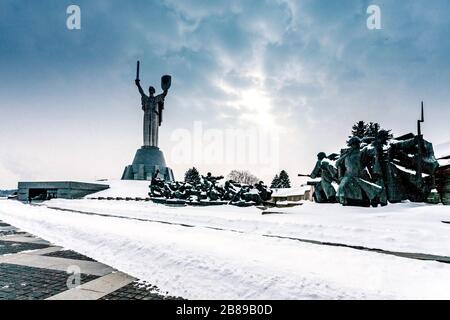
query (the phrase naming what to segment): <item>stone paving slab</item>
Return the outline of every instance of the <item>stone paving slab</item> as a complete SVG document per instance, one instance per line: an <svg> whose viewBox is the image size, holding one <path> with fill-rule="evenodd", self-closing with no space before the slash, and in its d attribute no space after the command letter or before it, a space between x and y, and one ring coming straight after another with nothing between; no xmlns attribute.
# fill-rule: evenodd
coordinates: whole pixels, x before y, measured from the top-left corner
<svg viewBox="0 0 450 320"><path fill-rule="evenodd" d="M30 250L42 249L48 247L48 245L36 243L26 243L20 242L4 241L0 241L0 255L11 254L13 254L25 251Z"/></svg>
<svg viewBox="0 0 450 320"><path fill-rule="evenodd" d="M71 250L60 250L58 251L54 251L49 253L43 254L44 256L55 257L70 259L76 260L87 261L95 262L97 261L89 257L83 255Z"/></svg>
<svg viewBox="0 0 450 320"><path fill-rule="evenodd" d="M52 247L49 247L42 249L35 250L27 252L26 253L30 255L46 255L46 254L62 250L62 247L54 246L50 246Z"/></svg>
<svg viewBox="0 0 450 320"><path fill-rule="evenodd" d="M11 264L2 264L0 266L0 300L41 300L67 290L67 281L70 275L65 272ZM93 280L98 276L80 274L80 279L82 284Z"/></svg>
<svg viewBox="0 0 450 320"><path fill-rule="evenodd" d="M78 287L58 294L48 298L47 300L98 300L104 296L116 291L127 285L135 280L135 278L121 272L114 272L82 285Z"/></svg>
<svg viewBox="0 0 450 320"><path fill-rule="evenodd" d="M0 241L6 241L17 242L30 243L45 244L49 245L51 244L47 241L40 239L37 238L27 233L21 233L23 234L18 234L8 235L0 237Z"/></svg>
<svg viewBox="0 0 450 320"><path fill-rule="evenodd" d="M99 299L102 300L183 300L179 297L175 297L164 295L160 293L157 287L147 284L134 281L111 293Z"/></svg>
<svg viewBox="0 0 450 320"><path fill-rule="evenodd" d="M82 273L99 276L105 275L114 271L114 269L106 265L97 262L83 261L70 259L50 257L39 255L23 253L19 253L19 254L3 256L0 257L0 263L7 263L34 267L66 272L70 266L75 266L79 267Z"/></svg>

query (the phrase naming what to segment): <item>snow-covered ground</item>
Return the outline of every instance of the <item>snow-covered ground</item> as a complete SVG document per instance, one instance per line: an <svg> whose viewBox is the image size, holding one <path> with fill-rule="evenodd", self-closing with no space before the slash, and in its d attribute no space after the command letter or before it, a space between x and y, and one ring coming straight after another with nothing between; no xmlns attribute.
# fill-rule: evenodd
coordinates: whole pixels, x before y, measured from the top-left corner
<svg viewBox="0 0 450 320"><path fill-rule="evenodd" d="M225 206L213 207L168 207L147 202L83 200L60 200L54 199L41 206L31 206L8 200L0 201L0 219L55 243L87 255L141 279L149 281L171 294L191 299L365 299L373 298L450 299L450 265L432 261L423 261L354 249L305 243L293 240L268 237L263 235L276 235L373 247L387 250L424 253L450 256L450 225L440 221L450 221L450 210L442 205L402 204L375 209L357 208L346 208L336 205L306 203L300 207L271 210L282 214L262 215L260 209ZM46 206L103 214L102 216L50 209Z"/></svg>
<svg viewBox="0 0 450 320"><path fill-rule="evenodd" d="M344 207L334 204L317 204L310 202L304 202L303 206L291 208L273 209L268 211L286 214L262 215L258 208L241 208L229 206L212 207L194 207L174 208L148 202L73 200L55 199L45 203L48 206L90 212L156 220L184 224L193 224L197 226L236 230L258 234L268 234L355 245L387 250L413 252L450 256L450 225L443 224L442 221L450 221L450 208L440 205L414 204L415 203L393 204L383 208L368 208ZM110 196L144 197L148 190L149 181L123 181L111 180L106 182L111 188L87 197ZM288 189L278 189L286 193Z"/></svg>
<svg viewBox="0 0 450 320"><path fill-rule="evenodd" d="M134 181L112 180L100 181L101 184L105 184L110 186L110 188L96 193L88 196L85 198L98 197L133 197L133 198L137 197L144 198L148 197L150 181ZM97 180L94 184L95 183L99 183Z"/></svg>
<svg viewBox="0 0 450 320"><path fill-rule="evenodd" d="M262 210L255 208L242 208L230 206L206 207L170 207L149 202L118 201L72 200L55 199L45 203L47 206L80 211L181 224L186 224L201 227L208 227L259 235L274 235L350 245L389 250L450 256L450 225L441 222L450 220L450 208L442 205L430 205L409 203L392 205L379 209L367 208L345 207L335 204L318 204L306 201L302 206L291 208L277 208L266 210L275 214L262 215Z"/></svg>

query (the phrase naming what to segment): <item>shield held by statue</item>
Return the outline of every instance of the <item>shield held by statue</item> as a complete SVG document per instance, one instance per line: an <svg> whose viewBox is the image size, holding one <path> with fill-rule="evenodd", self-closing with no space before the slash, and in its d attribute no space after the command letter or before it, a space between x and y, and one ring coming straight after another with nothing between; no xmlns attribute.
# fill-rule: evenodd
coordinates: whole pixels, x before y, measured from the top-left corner
<svg viewBox="0 0 450 320"><path fill-rule="evenodd" d="M169 75L163 75L161 79L161 87L163 91L164 91L168 90L171 86L171 76Z"/></svg>

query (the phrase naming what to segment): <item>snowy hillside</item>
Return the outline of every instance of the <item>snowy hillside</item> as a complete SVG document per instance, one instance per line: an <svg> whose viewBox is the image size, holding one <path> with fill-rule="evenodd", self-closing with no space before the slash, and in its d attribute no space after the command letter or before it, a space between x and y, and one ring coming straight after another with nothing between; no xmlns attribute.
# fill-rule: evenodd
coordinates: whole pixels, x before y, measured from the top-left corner
<svg viewBox="0 0 450 320"><path fill-rule="evenodd" d="M450 140L449 142L437 145L434 148L437 159L438 158L450 155Z"/></svg>
<svg viewBox="0 0 450 320"><path fill-rule="evenodd" d="M130 197L135 198L137 197L144 198L148 197L150 181L111 180L107 180L102 182L102 184L110 185L110 188L90 195L86 196L86 198L99 197Z"/></svg>
<svg viewBox="0 0 450 320"><path fill-rule="evenodd" d="M450 140L449 142L437 145L434 148L435 154L437 159L438 158L450 156ZM440 165L443 165L450 164L450 159L446 159L448 160L439 160Z"/></svg>

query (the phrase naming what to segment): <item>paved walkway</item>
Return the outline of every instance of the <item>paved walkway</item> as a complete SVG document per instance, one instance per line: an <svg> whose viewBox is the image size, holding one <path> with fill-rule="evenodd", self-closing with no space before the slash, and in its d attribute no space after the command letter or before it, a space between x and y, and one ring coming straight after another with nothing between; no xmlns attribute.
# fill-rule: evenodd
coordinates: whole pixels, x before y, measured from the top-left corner
<svg viewBox="0 0 450 320"><path fill-rule="evenodd" d="M175 299L177 298L161 295L156 287L140 281L128 275L76 252L55 246L44 240L22 231L10 225L0 221L0 300L99 300L152 300Z"/></svg>

